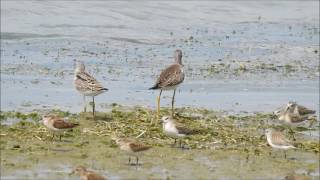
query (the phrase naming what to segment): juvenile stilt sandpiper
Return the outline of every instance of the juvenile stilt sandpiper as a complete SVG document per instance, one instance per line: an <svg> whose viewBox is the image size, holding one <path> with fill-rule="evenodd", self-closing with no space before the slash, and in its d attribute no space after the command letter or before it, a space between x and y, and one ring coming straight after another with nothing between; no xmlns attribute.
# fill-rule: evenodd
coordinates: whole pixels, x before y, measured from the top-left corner
<svg viewBox="0 0 320 180"><path fill-rule="evenodd" d="M77 61L76 63L76 67L74 76L74 80L75 88L83 95L84 103L86 106L85 97L87 96L91 96L93 101L92 107L93 117L95 117L95 96L96 96L107 91L108 91L108 89L104 87L92 76L86 72L85 71L85 65L81 62ZM85 105L84 111L86 111L86 107Z"/></svg>

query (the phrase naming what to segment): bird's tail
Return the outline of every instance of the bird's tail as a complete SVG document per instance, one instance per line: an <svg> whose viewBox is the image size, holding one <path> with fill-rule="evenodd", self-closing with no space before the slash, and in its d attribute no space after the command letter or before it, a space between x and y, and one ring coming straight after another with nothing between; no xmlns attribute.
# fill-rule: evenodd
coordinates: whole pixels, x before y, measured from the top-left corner
<svg viewBox="0 0 320 180"><path fill-rule="evenodd" d="M158 84L157 84L152 87L148 89L150 90L154 90L159 88Z"/></svg>

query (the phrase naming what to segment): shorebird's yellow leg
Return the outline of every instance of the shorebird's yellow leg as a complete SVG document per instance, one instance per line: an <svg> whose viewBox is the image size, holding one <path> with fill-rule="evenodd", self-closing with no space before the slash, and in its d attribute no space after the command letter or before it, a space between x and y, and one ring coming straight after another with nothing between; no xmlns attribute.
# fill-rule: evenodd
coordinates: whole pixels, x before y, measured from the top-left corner
<svg viewBox="0 0 320 180"><path fill-rule="evenodd" d="M174 89L174 91L172 99L172 104L171 115L173 119L174 116L174 107L175 95L176 89Z"/></svg>
<svg viewBox="0 0 320 180"><path fill-rule="evenodd" d="M93 119L95 119L95 106L94 95L93 97L93 102L92 106L93 110L92 109L93 115Z"/></svg>
<svg viewBox="0 0 320 180"><path fill-rule="evenodd" d="M83 96L84 109L84 112L86 112L86 103L85 96Z"/></svg>
<svg viewBox="0 0 320 180"><path fill-rule="evenodd" d="M161 89L160 92L160 93L158 97L157 98L157 118L156 122L158 122L160 111L160 102L162 91Z"/></svg>

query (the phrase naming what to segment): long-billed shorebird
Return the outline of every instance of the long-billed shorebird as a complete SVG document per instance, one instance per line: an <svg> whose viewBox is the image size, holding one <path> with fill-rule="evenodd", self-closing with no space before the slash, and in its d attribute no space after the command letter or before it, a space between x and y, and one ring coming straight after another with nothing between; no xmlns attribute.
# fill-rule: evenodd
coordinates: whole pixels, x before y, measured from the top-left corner
<svg viewBox="0 0 320 180"><path fill-rule="evenodd" d="M53 115L45 115L42 117L42 121L43 123L48 129L50 131L53 133L52 139L54 138L55 134L55 133L59 134L59 139L61 142L61 137L64 132L75 127L79 125L78 123L74 123L65 121L64 119Z"/></svg>
<svg viewBox="0 0 320 180"><path fill-rule="evenodd" d="M174 120L167 116L163 116L165 117L162 117L163 129L164 134L172 138L174 138L174 145L176 144L176 140L179 139L179 147L182 148L182 138L186 137L187 136L195 133L195 131L184 126L183 125L176 122Z"/></svg>
<svg viewBox="0 0 320 180"><path fill-rule="evenodd" d="M184 81L184 77L185 77L183 68L182 59L182 51L179 49L177 49L174 54L175 62L175 63L171 65L162 71L156 82L154 86L148 89L154 89L152 90L160 89L160 93L158 97L157 98L157 119L159 118L160 106L160 101L161 95L163 90L173 90L172 104L171 115L173 118L174 114L174 107L175 95L177 87Z"/></svg>
<svg viewBox="0 0 320 180"><path fill-rule="evenodd" d="M70 174L70 175L75 174L79 176L80 176L80 180L107 180L107 179L100 175L92 171L87 170L84 166L77 166L77 167L73 169L73 170Z"/></svg>
<svg viewBox="0 0 320 180"><path fill-rule="evenodd" d="M151 146L147 145L144 144L131 139L121 138L117 138L113 137L112 139L116 142L120 149L121 150L125 152L129 155L128 164L131 165L131 156L132 156L136 157L136 161L135 165L138 165L139 158L143 153L151 148Z"/></svg>
<svg viewBox="0 0 320 180"><path fill-rule="evenodd" d="M83 95L84 105L84 110L86 113L86 104L85 97L88 96L92 97L93 102L92 107L93 117L95 117L95 102L94 97L98 95L107 91L108 91L108 89L102 86L100 82L99 82L92 76L85 71L85 66L83 62L77 61L74 75L74 84L76 89Z"/></svg>
<svg viewBox="0 0 320 180"><path fill-rule="evenodd" d="M275 131L271 129L266 129L265 134L266 135L268 144L273 148L287 150L293 148L297 148L293 146L288 139L286 139L284 135L280 132ZM286 152L284 151L285 159L286 157Z"/></svg>

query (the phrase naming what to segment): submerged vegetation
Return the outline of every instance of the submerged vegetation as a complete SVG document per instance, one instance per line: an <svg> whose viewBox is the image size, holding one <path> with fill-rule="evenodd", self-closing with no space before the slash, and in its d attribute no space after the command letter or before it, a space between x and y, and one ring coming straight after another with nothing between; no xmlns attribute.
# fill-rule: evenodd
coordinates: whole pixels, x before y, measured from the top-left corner
<svg viewBox="0 0 320 180"><path fill-rule="evenodd" d="M204 109L180 108L176 113L175 120L197 131L197 133L185 139L185 143L192 149L226 149L244 151L252 151L258 154L263 153L267 146L264 130L271 127L280 130L284 130L288 137L293 137L293 133L287 125L279 122L273 114L263 113L258 113L250 115L228 115L222 112L217 112ZM161 121L156 119L155 114L153 110L141 107L136 107L129 109L115 104L110 112L98 112L94 121L90 113L71 114L70 112L56 111L49 112L62 117L66 117L71 121L75 121L80 123L80 128L77 128L71 132L68 132L64 135L70 140L82 138L91 135L104 142L113 135L131 137L136 137L154 146L164 147L173 141L162 133L162 128ZM34 112L26 114L18 112L1 112L1 122L4 122L9 119L19 119L19 122L11 125L6 125L2 123L1 128L2 145L6 144L9 139L17 137L16 141L37 140L44 141L48 141L50 134L43 125L38 122L41 118L40 113ZM319 142L306 139L302 136L297 136L295 132L296 136L294 143L298 150L319 153ZM319 126L310 128L294 127L295 131L319 131ZM161 116L169 114L169 109L161 109ZM4 150L10 147L2 146L1 149ZM115 144L107 142L111 147Z"/></svg>

